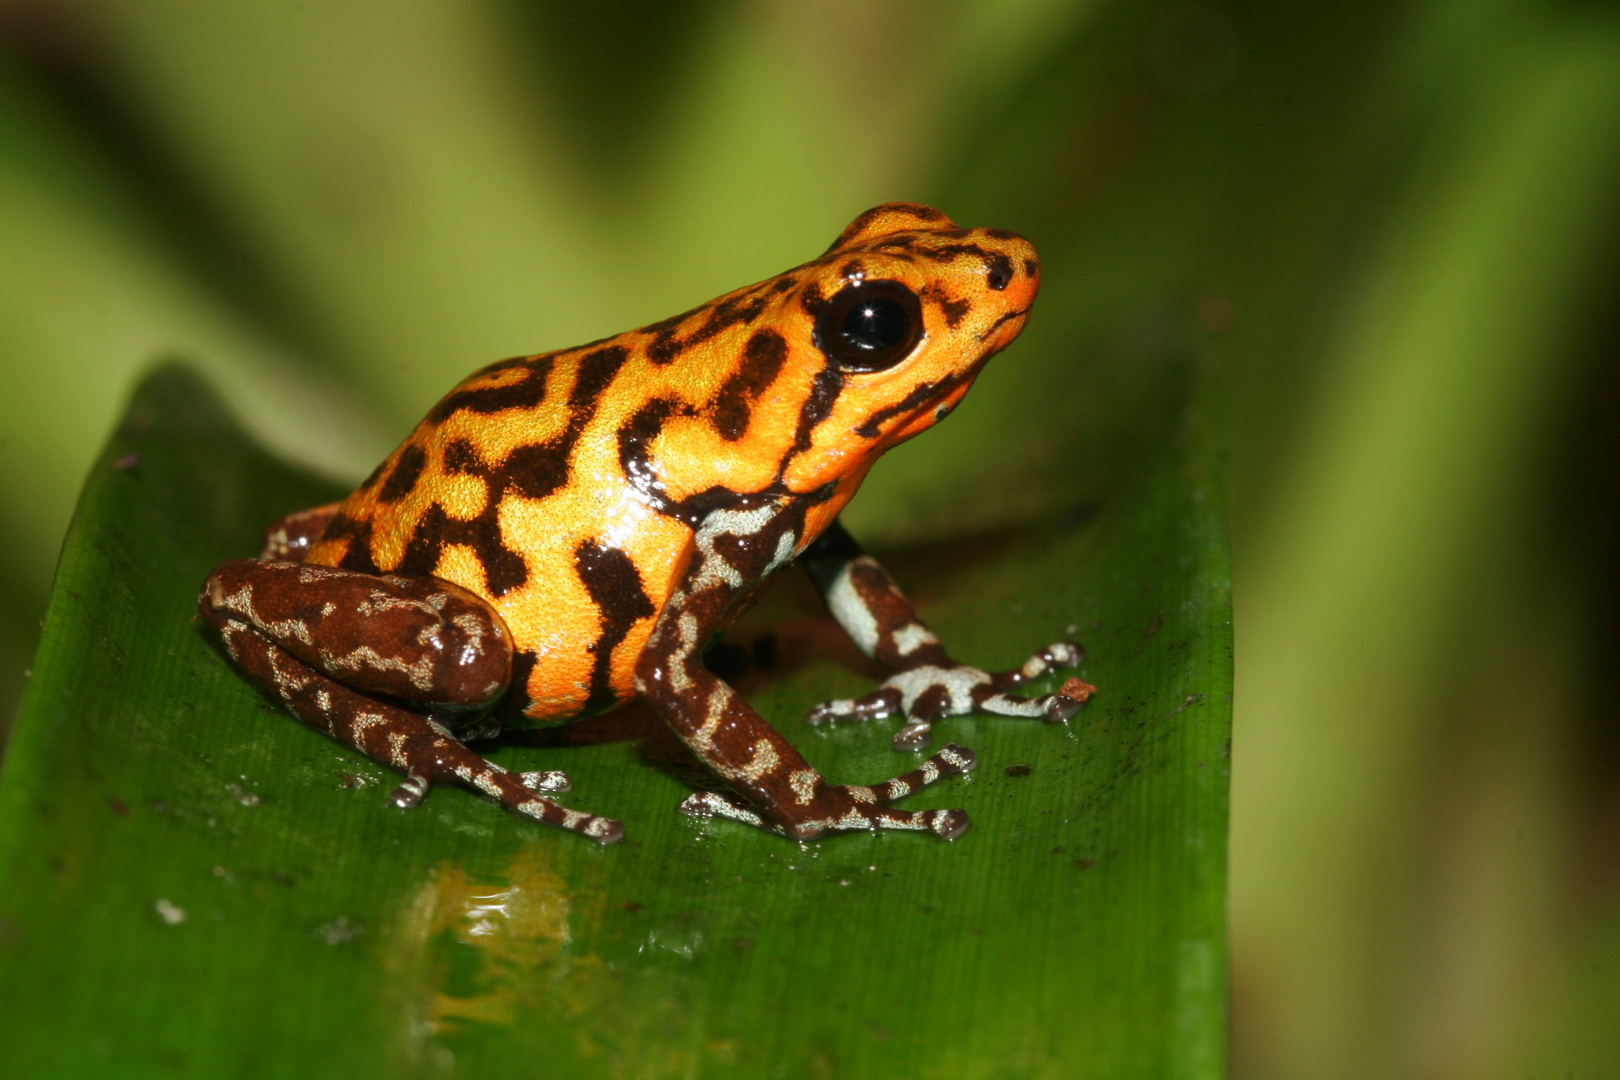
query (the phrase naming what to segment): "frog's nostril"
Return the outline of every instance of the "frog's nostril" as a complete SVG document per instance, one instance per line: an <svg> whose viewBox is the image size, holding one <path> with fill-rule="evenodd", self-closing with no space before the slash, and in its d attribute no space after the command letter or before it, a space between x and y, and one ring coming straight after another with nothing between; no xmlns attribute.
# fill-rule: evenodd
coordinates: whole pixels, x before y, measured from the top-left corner
<svg viewBox="0 0 1620 1080"><path fill-rule="evenodd" d="M987 283L990 289L997 291L1003 291L1010 282L1013 275L1012 267L1009 260L1002 256L996 256L987 261Z"/></svg>

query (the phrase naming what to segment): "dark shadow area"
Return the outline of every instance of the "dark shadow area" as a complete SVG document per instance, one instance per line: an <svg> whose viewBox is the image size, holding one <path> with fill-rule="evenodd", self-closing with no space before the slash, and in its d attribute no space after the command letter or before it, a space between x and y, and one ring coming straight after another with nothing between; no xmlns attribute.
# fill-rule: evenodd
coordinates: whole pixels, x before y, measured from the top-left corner
<svg viewBox="0 0 1620 1080"><path fill-rule="evenodd" d="M1580 706L1572 747L1578 834L1576 898L1587 911L1608 910L1620 888L1620 699L1616 699L1614 673L1620 669L1620 426L1615 423L1620 414L1620 249L1610 257L1607 284L1598 298L1599 323L1586 350L1589 361L1574 397L1575 407L1551 466L1546 526L1552 550L1572 560L1570 577L1581 595L1585 623Z"/></svg>
<svg viewBox="0 0 1620 1080"><path fill-rule="evenodd" d="M581 164L591 181L619 194L644 172L647 156L690 67L724 7L716 0L600 0L589 4L555 0L538 3L503 0L495 6L497 17L510 27L522 78L536 88L535 105L546 101L568 144L568 158Z"/></svg>

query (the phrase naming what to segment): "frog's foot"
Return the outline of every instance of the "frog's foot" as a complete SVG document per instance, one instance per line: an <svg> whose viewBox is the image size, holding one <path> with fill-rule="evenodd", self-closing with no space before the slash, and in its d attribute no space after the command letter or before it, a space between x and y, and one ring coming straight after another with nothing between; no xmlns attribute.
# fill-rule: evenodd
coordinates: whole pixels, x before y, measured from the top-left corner
<svg viewBox="0 0 1620 1080"><path fill-rule="evenodd" d="M491 716L485 716L470 723L452 728L454 736L461 742L474 742L496 739L502 732L502 726L499 720Z"/></svg>
<svg viewBox="0 0 1620 1080"><path fill-rule="evenodd" d="M299 720L407 775L405 781L390 796L395 806L416 806L434 783L454 782L486 795L507 808L544 823L581 834L606 845L622 839L622 823L565 807L535 792L566 790L567 778L556 772L512 773L469 749L430 718L360 693L315 670L259 633L253 626L206 606L202 613L218 630L231 657L254 682L277 696Z"/></svg>
<svg viewBox="0 0 1620 1080"><path fill-rule="evenodd" d="M564 793L571 790L571 782L566 773L558 770L545 770L543 771L529 771L516 774L520 783L531 792Z"/></svg>
<svg viewBox="0 0 1620 1080"><path fill-rule="evenodd" d="M957 809L908 812L895 810L888 804L948 776L969 772L977 763L972 751L949 744L917 769L879 785L830 785L810 769L789 778L796 792L795 809L804 808L804 812L783 823L772 823L746 800L729 792L696 792L681 804L679 812L692 815L724 817L800 840L811 840L832 831L892 829L931 832L949 841L961 835L971 824L965 811Z"/></svg>
<svg viewBox="0 0 1620 1080"><path fill-rule="evenodd" d="M813 725L832 719L880 719L902 714L908 719L892 740L895 750L912 751L924 748L930 739L932 723L939 718L979 711L997 715L1038 719L1053 723L1069 720L1097 689L1075 677L1066 680L1056 693L1032 698L1006 692L1010 689L1058 669L1076 666L1083 657L1083 650L1074 642L1058 642L1036 653L1018 669L994 674L962 664L919 666L893 675L876 690L860 699L830 701L816 707L806 718Z"/></svg>

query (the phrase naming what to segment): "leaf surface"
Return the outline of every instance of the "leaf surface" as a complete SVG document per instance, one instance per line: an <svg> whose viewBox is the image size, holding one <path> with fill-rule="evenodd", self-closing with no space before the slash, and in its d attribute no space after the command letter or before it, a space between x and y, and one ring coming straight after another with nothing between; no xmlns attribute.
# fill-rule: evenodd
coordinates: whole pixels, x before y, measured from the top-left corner
<svg viewBox="0 0 1620 1080"><path fill-rule="evenodd" d="M629 711L516 737L492 755L508 767L567 769L575 785L565 803L625 820L626 843L606 849L515 816L461 789L438 788L413 812L384 805L395 775L294 721L235 674L192 616L197 588L214 562L249 553L273 516L341 494L256 448L193 375L166 367L145 381L88 481L62 554L40 651L0 780L0 1074L12 1076L613 1076L1209 1077L1225 1073L1225 868L1231 668L1228 568L1215 458L1195 364L1166 375L1150 422L1164 437L1129 457L1076 441L1072 467L1100 477L1097 497L1027 523L878 552L957 656L1008 668L1045 643L1077 635L1089 650L1079 674L1101 689L1091 705L1065 726L973 715L939 723L934 740L973 747L978 771L909 798L906 807L964 806L974 828L954 844L906 834L842 835L806 845L673 812L701 777L688 766L655 716ZM806 585L786 578L727 639L726 655L757 661L740 679L754 704L833 779L871 783L913 766L888 746L894 722L811 728L802 719L810 704L870 686Z"/></svg>

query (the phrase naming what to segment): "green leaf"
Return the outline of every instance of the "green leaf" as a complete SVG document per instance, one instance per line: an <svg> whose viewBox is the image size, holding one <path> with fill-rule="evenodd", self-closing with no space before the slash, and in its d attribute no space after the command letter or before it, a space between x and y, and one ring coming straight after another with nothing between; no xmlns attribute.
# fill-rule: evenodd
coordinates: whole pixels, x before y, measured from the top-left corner
<svg viewBox="0 0 1620 1080"><path fill-rule="evenodd" d="M1224 1075L1226 990L1224 902L1232 638L1224 527L1197 364L1182 361L1164 382L1159 444L1129 460L1081 446L1071 464L1104 477L1105 498L1026 525L881 553L956 653L989 666L1012 666L1036 647L1075 632L1090 650L1080 674L1101 690L1066 726L977 716L941 722L935 737L975 748L978 771L908 799L908 807L965 806L975 823L956 843L900 834L838 836L807 845L674 813L693 782L655 717L629 711L549 730L494 755L508 766L566 768L575 782L568 803L625 820L626 842L606 849L507 813L464 790L441 788L411 812L384 805L393 774L289 718L234 673L192 615L198 586L215 561L248 553L271 517L338 493L253 446L194 376L171 367L149 377L91 475L64 548L36 666L0 779L0 1074L11 1076L621 1076L1210 1077ZM745 678L753 702L832 778L873 782L911 766L888 747L891 723L811 729L801 719L810 703L869 685L844 663L811 592L792 584L774 590L731 640L774 634L779 663Z"/></svg>

